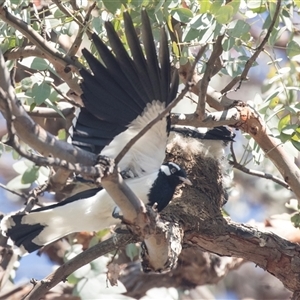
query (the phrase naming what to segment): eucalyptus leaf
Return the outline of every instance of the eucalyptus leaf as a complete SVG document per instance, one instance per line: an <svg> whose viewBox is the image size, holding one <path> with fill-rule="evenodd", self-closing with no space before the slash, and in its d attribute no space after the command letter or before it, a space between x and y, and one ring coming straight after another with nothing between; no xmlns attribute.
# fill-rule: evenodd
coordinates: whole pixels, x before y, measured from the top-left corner
<svg viewBox="0 0 300 300"><path fill-rule="evenodd" d="M295 56L300 54L300 45L296 42L293 40L291 40L287 45L286 51L289 58L291 58Z"/></svg>
<svg viewBox="0 0 300 300"><path fill-rule="evenodd" d="M35 97L35 99L34 99L36 104L39 105L45 102L45 100L49 97L51 90L51 88L48 83L44 82L42 82L41 84L35 83L32 89L32 92Z"/></svg>
<svg viewBox="0 0 300 300"><path fill-rule="evenodd" d="M234 13L233 7L229 5L224 5L226 6L222 6L215 15L216 20L221 24L226 24L231 21L232 17L233 17Z"/></svg>
<svg viewBox="0 0 300 300"><path fill-rule="evenodd" d="M40 167L34 166L30 167L23 173L21 180L21 183L24 184L32 184L36 179L37 181L39 168Z"/></svg>

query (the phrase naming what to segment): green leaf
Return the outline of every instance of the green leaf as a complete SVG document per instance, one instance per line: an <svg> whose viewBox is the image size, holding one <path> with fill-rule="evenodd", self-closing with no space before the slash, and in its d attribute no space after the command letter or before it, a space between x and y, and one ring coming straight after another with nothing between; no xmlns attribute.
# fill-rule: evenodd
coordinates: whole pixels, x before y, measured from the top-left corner
<svg viewBox="0 0 300 300"><path fill-rule="evenodd" d="M58 135L57 136L59 140L66 140L67 136L66 134L66 130L65 129L61 129L58 131Z"/></svg>
<svg viewBox="0 0 300 300"><path fill-rule="evenodd" d="M26 78L22 79L20 83L21 83L23 90L27 90L27 89L31 88L32 84L33 86L33 81L31 77L24 77Z"/></svg>
<svg viewBox="0 0 300 300"><path fill-rule="evenodd" d="M229 31L228 29L228 34L233 37L239 38L244 34L249 33L250 29L250 25L244 21L242 20L235 20L229 23L231 24L228 25Z"/></svg>
<svg viewBox="0 0 300 300"><path fill-rule="evenodd" d="M294 41L292 39L287 45L287 54L289 58L291 58L295 56L300 54L300 45Z"/></svg>
<svg viewBox="0 0 300 300"><path fill-rule="evenodd" d="M279 97L274 97L270 102L268 107L271 109L274 109L279 103Z"/></svg>
<svg viewBox="0 0 300 300"><path fill-rule="evenodd" d="M21 183L24 184L30 184L34 182L38 177L38 175L39 167L38 167L34 165L34 166L28 168L23 174L21 179Z"/></svg>
<svg viewBox="0 0 300 300"><path fill-rule="evenodd" d="M174 40L172 43L172 51L177 59L178 57L179 59L180 55L179 48L176 42Z"/></svg>
<svg viewBox="0 0 300 300"><path fill-rule="evenodd" d="M175 20L176 20L183 23L187 23L193 18L193 14L192 11L186 8L176 8L171 11L171 14Z"/></svg>
<svg viewBox="0 0 300 300"><path fill-rule="evenodd" d="M103 0L103 3L107 10L113 14L115 14L118 9L120 9L122 4L121 3L119 0Z"/></svg>
<svg viewBox="0 0 300 300"><path fill-rule="evenodd" d="M129 257L129 258L132 262L136 256L137 257L139 254L139 249L136 244L130 243L132 244L128 244L125 249L127 257Z"/></svg>
<svg viewBox="0 0 300 300"><path fill-rule="evenodd" d="M232 37L228 37L230 38L225 37L222 41L222 47L224 50L225 51L230 51L228 50L232 49L235 44L235 39Z"/></svg>
<svg viewBox="0 0 300 300"><path fill-rule="evenodd" d="M291 118L290 114L288 114L282 118L281 119L279 122L278 126L278 130L281 132L283 128L287 126L288 125L290 125Z"/></svg>
<svg viewBox="0 0 300 300"><path fill-rule="evenodd" d="M219 13L218 12L221 7L223 3L223 0L217 0L213 1L213 2L210 7L210 12L213 14Z"/></svg>
<svg viewBox="0 0 300 300"><path fill-rule="evenodd" d="M300 142L298 141L293 140L295 139L291 139L291 142L295 148L299 151L300 151Z"/></svg>
<svg viewBox="0 0 300 300"><path fill-rule="evenodd" d="M252 11L256 13L260 13L259 14L264 12L265 10L266 12L266 1L264 0L248 0L247 3L247 7Z"/></svg>
<svg viewBox="0 0 300 300"><path fill-rule="evenodd" d="M35 83L32 89L32 93L34 96L35 102L38 106L39 105L45 102L45 101L49 96L51 91L51 87L45 82L43 82L40 84Z"/></svg>
<svg viewBox="0 0 300 300"><path fill-rule="evenodd" d="M232 1L227 4L227 5L232 7L233 8L233 12L234 16L238 11L240 6L240 0L232 0Z"/></svg>
<svg viewBox="0 0 300 300"><path fill-rule="evenodd" d="M298 228L300 227L300 213L295 213L291 218L291 221L297 229Z"/></svg>
<svg viewBox="0 0 300 300"><path fill-rule="evenodd" d="M234 14L234 11L232 6L226 5L224 6L222 6L215 15L216 20L221 24L227 24L232 18Z"/></svg>
<svg viewBox="0 0 300 300"><path fill-rule="evenodd" d="M293 1L295 5L299 8L300 8L300 0L295 0Z"/></svg>
<svg viewBox="0 0 300 300"><path fill-rule="evenodd" d="M206 13L211 10L211 6L213 4L209 1L207 0L200 0L200 8L199 13L201 14Z"/></svg>

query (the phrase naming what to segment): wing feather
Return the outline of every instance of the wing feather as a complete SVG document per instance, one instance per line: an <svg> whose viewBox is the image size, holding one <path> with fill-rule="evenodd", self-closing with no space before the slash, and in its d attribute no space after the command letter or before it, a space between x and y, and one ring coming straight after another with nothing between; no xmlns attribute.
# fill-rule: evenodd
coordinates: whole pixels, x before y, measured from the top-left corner
<svg viewBox="0 0 300 300"><path fill-rule="evenodd" d="M82 52L94 74L82 69L80 73L83 79L82 86L83 93L82 98L86 109L80 113L74 130L73 143L78 146L96 153L115 157L128 142L165 109L165 108L176 96L179 81L178 72L174 72L171 68L167 34L162 27L161 32L160 48L158 58L148 15L146 11L142 11L142 38L145 54L142 48L131 18L128 12L124 12L124 19L125 33L132 57L127 52L111 23L106 23L106 28L111 50L94 33L93 41L101 57L102 63L95 58L87 49ZM132 147L120 163L121 170L130 169L136 176L158 170L164 159L166 143L169 131L169 115L156 124L136 143Z"/></svg>

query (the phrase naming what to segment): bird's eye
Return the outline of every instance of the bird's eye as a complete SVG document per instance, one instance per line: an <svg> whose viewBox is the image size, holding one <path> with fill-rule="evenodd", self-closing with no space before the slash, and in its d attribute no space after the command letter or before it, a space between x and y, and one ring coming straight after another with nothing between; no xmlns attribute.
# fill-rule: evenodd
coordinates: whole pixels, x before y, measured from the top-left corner
<svg viewBox="0 0 300 300"><path fill-rule="evenodd" d="M173 174L177 172L177 169L175 168L171 168L170 172L171 170L171 174Z"/></svg>

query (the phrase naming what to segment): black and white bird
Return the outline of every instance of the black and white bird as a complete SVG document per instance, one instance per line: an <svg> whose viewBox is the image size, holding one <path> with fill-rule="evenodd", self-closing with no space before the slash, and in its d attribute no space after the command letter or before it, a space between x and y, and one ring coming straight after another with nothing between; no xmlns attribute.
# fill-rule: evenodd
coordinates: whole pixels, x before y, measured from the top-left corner
<svg viewBox="0 0 300 300"><path fill-rule="evenodd" d="M20 247L23 252L32 252L73 232L88 231L99 231L117 224L121 221L113 217L112 213L116 205L104 189L96 188L79 193L56 204L36 209L27 214L16 214L4 217L1 223L1 228L5 235L9 237L13 240L15 245ZM170 162L162 165L158 171L145 177L127 179L126 183L143 202L152 206L157 202L157 210L161 211L172 199L176 186L183 182L189 184L191 183L186 177L185 172L176 164Z"/></svg>
<svg viewBox="0 0 300 300"><path fill-rule="evenodd" d="M128 45L131 53L131 58L125 49L111 23L107 21L105 25L111 49L102 42L97 35L93 34L92 39L103 63L96 59L88 50L84 49L83 54L93 73L93 75L83 68L80 72L83 79L81 86L83 92L81 96L85 107L80 112L73 130L73 144L88 151L114 158L124 146L150 122L156 117L175 99L178 87L178 72L172 72L166 32L162 27L159 51L157 55L149 19L146 11L142 11L142 31L143 50L129 14L124 12L124 27ZM56 204L33 210L27 214L15 214L4 217L1 222L2 232L13 240L15 244L27 252L31 252L60 238L72 232L85 231L98 231L120 222L111 216L116 205L104 189L96 188L79 193ZM184 170L174 163L163 164L167 140L170 129L170 116L165 116L135 143L119 163L120 170L131 177L125 181L135 194L145 203L151 205L157 204L158 211L162 210L171 200L177 186L181 183L192 184L187 178Z"/></svg>

